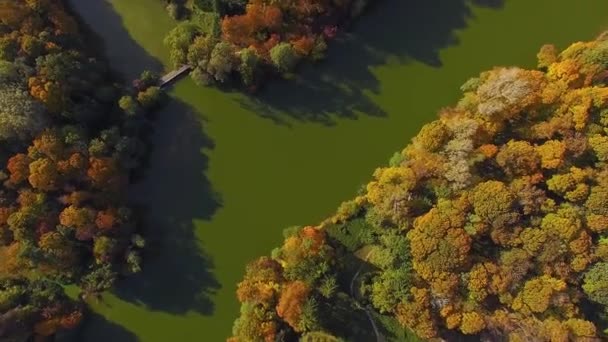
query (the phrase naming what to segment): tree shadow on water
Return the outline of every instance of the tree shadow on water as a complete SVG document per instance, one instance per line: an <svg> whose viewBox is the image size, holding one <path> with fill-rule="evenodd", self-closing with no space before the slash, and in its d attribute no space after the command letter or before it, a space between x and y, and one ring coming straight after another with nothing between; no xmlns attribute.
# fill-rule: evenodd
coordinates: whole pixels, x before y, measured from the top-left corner
<svg viewBox="0 0 608 342"><path fill-rule="evenodd" d="M88 312L84 321L80 326L75 329L61 332L56 335L55 342L105 342L109 341L116 342L135 342L139 341L136 335L122 326L111 321L99 314L94 312Z"/></svg>
<svg viewBox="0 0 608 342"><path fill-rule="evenodd" d="M474 5L485 7L497 9L503 6L505 0L473 0Z"/></svg>
<svg viewBox="0 0 608 342"><path fill-rule="evenodd" d="M144 70L149 70L160 72L164 69L162 63L145 51L131 36L125 28L123 24L123 19L117 14L109 0L68 0L67 2L71 11L77 13L77 18L81 27L90 32L86 36L87 39L93 39L98 51L104 55L112 64L113 68L120 70L120 76L128 81L132 80L138 76ZM162 36L157 39L163 39ZM94 45L90 43L86 45Z"/></svg>
<svg viewBox="0 0 608 342"><path fill-rule="evenodd" d="M208 162L203 150L213 149L213 143L203 133L200 118L193 108L173 98L170 103L158 113L154 125L153 145L149 163L141 180L133 185L129 191L133 203L142 204L143 214L143 233L147 240L143 271L122 281L114 292L123 299L144 305L151 310L160 310L176 314L183 314L189 311L195 311L204 314L212 314L213 304L209 297L219 289L220 285L213 275L213 265L210 256L206 255L200 246L195 230L193 220L210 220L215 212L222 205L219 195L213 192L211 185L204 175Z"/></svg>
<svg viewBox="0 0 608 342"><path fill-rule="evenodd" d="M325 60L317 65L303 63L294 80L285 80L273 81L257 94L241 101L242 106L280 124L288 124L288 119L332 125L338 117L356 119L358 115L382 117L388 115L368 95L380 93L380 83L372 71L373 67L385 64L390 60L403 64L415 61L434 67L441 67L440 50L458 43L455 31L465 28L469 19L474 15L470 6L480 6L498 9L503 5L504 0L385 0L376 2L351 28L350 32L341 34L334 40L329 43L329 50ZM406 83L416 83L413 78Z"/></svg>
<svg viewBox="0 0 608 342"><path fill-rule="evenodd" d="M209 220L221 205L218 194L214 193L211 185L205 175L208 163L205 151L213 148L213 143L204 133L200 117L193 108L172 98L165 107L157 113L152 125L154 131L149 138L151 144L147 164L128 191L132 205L140 213L142 232L147 241L142 272L119 282L114 292L121 299L141 305L147 309L182 314L192 311L210 315L213 311L213 304L209 297L221 287L213 274L213 264L210 256L205 253L195 232L194 220ZM128 81L145 69L162 70L162 64L147 52L131 37L122 20L108 0L70 0L71 9L77 13L92 35L96 36L112 67Z"/></svg>

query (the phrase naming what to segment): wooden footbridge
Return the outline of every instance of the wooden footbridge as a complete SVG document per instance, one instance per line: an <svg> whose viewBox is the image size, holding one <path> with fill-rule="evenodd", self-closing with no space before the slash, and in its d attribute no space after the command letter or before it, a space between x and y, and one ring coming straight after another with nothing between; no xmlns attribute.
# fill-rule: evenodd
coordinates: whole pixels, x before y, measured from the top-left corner
<svg viewBox="0 0 608 342"><path fill-rule="evenodd" d="M193 68L189 65L184 65L179 68L168 73L161 77L159 81L159 87L163 88L169 85L177 79L184 75L188 74L192 69Z"/></svg>

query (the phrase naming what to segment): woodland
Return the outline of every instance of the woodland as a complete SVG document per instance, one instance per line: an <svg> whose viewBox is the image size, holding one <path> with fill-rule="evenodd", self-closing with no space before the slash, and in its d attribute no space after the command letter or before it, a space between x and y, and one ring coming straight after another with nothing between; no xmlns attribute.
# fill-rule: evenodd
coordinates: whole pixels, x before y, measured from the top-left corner
<svg viewBox="0 0 608 342"><path fill-rule="evenodd" d="M181 21L163 40L170 51L171 59L175 66L190 65L193 69L191 76L196 83L202 85L231 83L244 86L251 91L256 90L270 75L277 75L289 78L300 61L305 60L317 61L323 59L329 41L335 37L339 28L343 27L361 14L371 0L328 0L318 1L312 0L294 1L250 0L164 0L167 4L167 12L174 18Z"/></svg>
<svg viewBox="0 0 608 342"><path fill-rule="evenodd" d="M241 304L241 316L236 320L231 341L337 341L376 340L380 335L403 331L417 335L409 340L486 341L599 341L608 338L608 95L608 34L593 41L575 43L561 52L551 45L544 45L538 54L538 68L497 67L469 80L461 88L463 95L458 104L440 111L438 120L425 124L409 145L392 157L388 166L377 168L372 179L355 199L343 203L334 215L318 225L285 229L285 242L268 255L250 263L236 293ZM374 327L375 335L364 335Z"/></svg>
<svg viewBox="0 0 608 342"><path fill-rule="evenodd" d="M61 1L41 0L1 0L0 5L0 317L0 341L23 341L29 338L40 340L79 325L86 311L82 300L111 288L118 278L141 271L141 253L146 241L138 232L136 213L127 205L125 189L134 170L138 168L146 151L143 139L150 123L145 115L163 100L156 76L146 71L132 86L124 86L114 80L106 64L93 56L93 50L86 44L75 20L68 14ZM76 285L80 290L79 300L66 296L63 286Z"/></svg>
<svg viewBox="0 0 608 342"><path fill-rule="evenodd" d="M387 166L379 167L355 199L343 203L332 216L317 225L285 228L283 245L249 264L235 294L242 305L229 342L321 341L373 341L385 336L403 340L494 341L598 341L608 339L608 33L590 42L578 42L561 51L549 44L539 49L537 68L497 67L467 81L461 88L463 97L453 106L439 111L437 120L425 124L407 147L393 155ZM130 206L127 187L145 165L152 112L164 103L157 75L146 71L129 84L115 75L61 0L0 0L0 341L48 341L82 324L88 315L87 301L111 289L119 280L141 271L146 243L137 210ZM166 3L169 14L180 21L165 39L174 65L192 65L192 78L201 85L235 83L253 91L272 75L291 78L299 61L321 59L329 41L365 8L366 1L172 0Z"/></svg>

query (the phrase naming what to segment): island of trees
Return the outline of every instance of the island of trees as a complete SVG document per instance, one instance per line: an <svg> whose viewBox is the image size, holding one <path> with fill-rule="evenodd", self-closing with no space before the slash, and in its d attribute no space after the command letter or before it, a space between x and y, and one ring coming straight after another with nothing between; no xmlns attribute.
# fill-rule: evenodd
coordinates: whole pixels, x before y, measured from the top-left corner
<svg viewBox="0 0 608 342"><path fill-rule="evenodd" d="M301 60L317 60L322 59L327 48L327 41L335 37L338 28L359 15L370 0L300 0L296 1L248 0L161 0L167 2L167 10L172 17L183 21L165 37L165 43L169 48L172 62L177 66L187 64L193 67L192 78L199 84L203 85L233 81L253 91L269 75L289 75Z"/></svg>
<svg viewBox="0 0 608 342"><path fill-rule="evenodd" d="M595 341L608 339L608 144L608 34L593 41L575 43L560 53L553 45L543 46L538 55L538 68L532 71L514 67L498 67L471 79L462 86L463 97L455 106L440 111L438 120L426 124L406 148L392 157L388 166L376 169L371 181L354 200L343 203L335 215L317 226L287 228L283 245L248 265L244 280L238 284L237 296L242 304L230 341L376 341L380 334L414 334L423 339L491 341Z"/></svg>
<svg viewBox="0 0 608 342"><path fill-rule="evenodd" d="M65 295L62 286L72 284L79 286L83 297L109 289L118 277L139 271L144 240L138 233L134 213L126 204L124 189L145 150L141 138L147 127L146 112L157 104L161 95L153 75L146 72L133 88L124 88L114 83L105 64L91 55L79 32L77 23L66 11L61 0L0 0L0 341L17 341L54 335L60 329L76 327L83 316L83 306Z"/></svg>

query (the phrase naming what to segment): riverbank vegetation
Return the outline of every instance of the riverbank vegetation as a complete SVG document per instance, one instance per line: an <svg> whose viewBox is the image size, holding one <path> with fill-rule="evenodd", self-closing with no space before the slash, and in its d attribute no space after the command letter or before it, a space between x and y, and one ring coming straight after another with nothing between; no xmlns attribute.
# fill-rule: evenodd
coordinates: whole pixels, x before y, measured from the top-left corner
<svg viewBox="0 0 608 342"><path fill-rule="evenodd" d="M105 64L90 55L74 19L68 14L61 1L37 0L0 0L0 237L0 339L11 338L14 331L45 336L53 335L57 329L76 326L83 313L63 295L60 285L75 284L82 289L83 295L100 292L110 288L118 277L139 271L144 240L138 233L134 213L127 205L125 191L131 171L137 168L145 150L141 137L146 128L145 112L157 105L161 95L153 75L145 73L132 90L115 85Z"/></svg>
<svg viewBox="0 0 608 342"><path fill-rule="evenodd" d="M301 60L317 60L322 59L329 40L335 37L337 29L359 15L370 0L318 1L309 1L227 0L168 0L167 9L171 16L183 20L165 37L165 43L170 50L171 60L176 67L187 63L193 67L192 78L199 84L203 85L236 81L252 90L261 84L266 77L273 74L286 75L290 74Z"/></svg>
<svg viewBox="0 0 608 342"><path fill-rule="evenodd" d="M386 322L399 322L401 332L414 332L419 338L455 340L471 337L477 340L549 341L604 340L608 326L608 100L608 34L592 42L577 42L561 52L549 44L540 49L536 71L512 67L497 67L469 80L462 86L463 98L454 106L440 111L438 119L425 125L406 148L392 157L388 166L376 169L372 180L354 200L343 203L334 216L317 226L287 229L284 243L269 256L257 259L247 267L244 280L238 284L237 296L242 305L230 341L316 340L325 340L372 341L365 332L394 337Z"/></svg>
<svg viewBox="0 0 608 342"><path fill-rule="evenodd" d="M0 321L0 335L3 341L17 342L26 341L31 337L33 332L38 336L49 336L61 329L74 329L82 319L84 312L82 305L66 296L61 286L54 282L46 280L30 280L26 278L7 278L3 277L0 281L0 308L1 312Z"/></svg>

